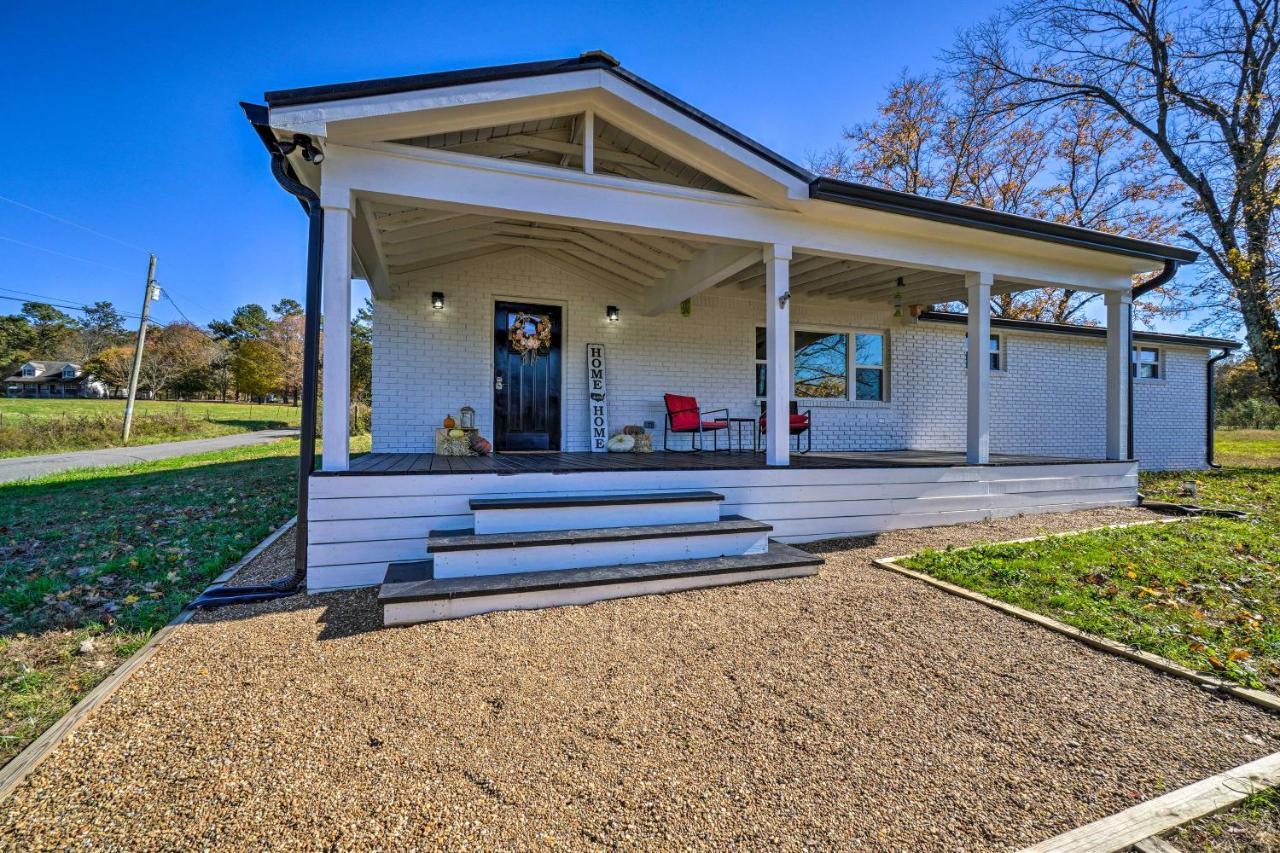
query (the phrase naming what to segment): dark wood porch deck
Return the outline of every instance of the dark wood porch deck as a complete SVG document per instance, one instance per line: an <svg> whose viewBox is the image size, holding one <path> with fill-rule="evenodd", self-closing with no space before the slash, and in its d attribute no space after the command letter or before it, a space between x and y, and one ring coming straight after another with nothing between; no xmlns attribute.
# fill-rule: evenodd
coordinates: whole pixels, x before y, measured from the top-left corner
<svg viewBox="0 0 1280 853"><path fill-rule="evenodd" d="M763 453L731 452L709 452L687 453L657 451L649 454L612 454L585 452L568 452L525 454L497 454L473 457L442 456L430 453L369 453L353 458L349 470L341 472L315 472L321 476L432 475L491 473L499 474L658 471L756 470L768 468ZM911 450L816 453L790 456L790 467L797 469L829 469L960 467L968 465L964 452ZM1099 462L1104 460L1062 457L992 454L990 465L997 467L1039 465L1063 465Z"/></svg>

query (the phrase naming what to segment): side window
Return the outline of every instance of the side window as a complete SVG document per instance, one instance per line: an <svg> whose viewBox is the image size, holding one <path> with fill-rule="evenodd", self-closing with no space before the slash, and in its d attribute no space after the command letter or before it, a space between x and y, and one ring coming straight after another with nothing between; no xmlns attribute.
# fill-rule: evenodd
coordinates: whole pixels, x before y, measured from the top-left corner
<svg viewBox="0 0 1280 853"><path fill-rule="evenodd" d="M1153 380L1162 378L1162 353L1158 347L1146 346L1135 346L1132 351L1133 355L1132 359L1131 374L1135 379Z"/></svg>

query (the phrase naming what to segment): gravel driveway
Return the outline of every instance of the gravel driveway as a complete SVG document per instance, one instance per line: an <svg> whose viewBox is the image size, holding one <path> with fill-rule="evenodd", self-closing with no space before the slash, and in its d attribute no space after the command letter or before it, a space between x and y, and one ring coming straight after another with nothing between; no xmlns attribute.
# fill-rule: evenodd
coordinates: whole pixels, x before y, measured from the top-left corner
<svg viewBox="0 0 1280 853"><path fill-rule="evenodd" d="M371 591L338 593L226 610L194 619L0 807L0 845L27 850L72 846L357 848L822 847L898 850L1004 850L1044 838L1280 748L1280 721L1239 701L1217 699L1196 688L871 566L868 559L946 543L974 543L1143 517L1140 510L1102 510L896 533L814 547L829 559L818 577L383 630ZM253 574L277 573L293 547L287 537L264 554Z"/></svg>

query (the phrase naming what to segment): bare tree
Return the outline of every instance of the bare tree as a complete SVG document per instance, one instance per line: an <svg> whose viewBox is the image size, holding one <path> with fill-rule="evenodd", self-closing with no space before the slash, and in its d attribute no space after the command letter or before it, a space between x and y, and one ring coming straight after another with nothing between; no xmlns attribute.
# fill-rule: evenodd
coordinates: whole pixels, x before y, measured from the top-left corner
<svg viewBox="0 0 1280 853"><path fill-rule="evenodd" d="M1169 219L1158 209L1168 190L1161 182L1148 180L1153 152L1133 143L1133 131L1096 108L1021 111L1010 108L1005 88L990 74L959 66L946 76L918 77L904 71L889 88L876 120L854 126L845 131L845 145L810 160L814 171L907 192L1105 231L1153 239L1170 236ZM1097 294L1054 287L994 296L991 307L998 316L1059 322L1088 322L1084 311ZM1137 308L1145 319L1167 307L1146 299Z"/></svg>
<svg viewBox="0 0 1280 853"><path fill-rule="evenodd" d="M1026 0L961 38L950 59L976 74L988 75L1007 103L1003 110L1026 114L1067 105L1094 105L1128 128L1154 152L1166 182L1178 184L1180 234L1203 252L1212 271L1190 293L1198 304L1218 309L1218 325L1243 325L1248 344L1272 396L1280 402L1280 297L1272 248L1280 184L1275 167L1280 119L1280 84L1274 68L1280 49L1280 0L1077 0Z"/></svg>

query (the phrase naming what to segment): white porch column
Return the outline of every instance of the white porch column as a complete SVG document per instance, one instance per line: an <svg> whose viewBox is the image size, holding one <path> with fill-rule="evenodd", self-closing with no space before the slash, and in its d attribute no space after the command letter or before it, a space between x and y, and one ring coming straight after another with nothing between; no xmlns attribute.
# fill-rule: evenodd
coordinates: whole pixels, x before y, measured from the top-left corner
<svg viewBox="0 0 1280 853"><path fill-rule="evenodd" d="M766 381L767 401L766 405L767 427L765 438L766 464L776 466L787 466L789 462L790 432L789 407L792 390L792 346L789 313L790 302L789 267L792 254L792 246L775 244L766 246L763 253L766 284L766 344L767 372Z"/></svg>
<svg viewBox="0 0 1280 853"><path fill-rule="evenodd" d="M1129 429L1129 391L1131 379L1131 329L1132 293L1127 289L1123 291L1109 291L1105 294L1107 338L1106 442L1106 459L1111 460L1123 460L1129 457L1128 437Z"/></svg>
<svg viewBox="0 0 1280 853"><path fill-rule="evenodd" d="M348 207L326 205L324 209L324 237L322 266L323 306L323 354L322 377L323 406L322 425L322 471L343 471L349 468L350 333L351 295L352 210Z"/></svg>
<svg viewBox="0 0 1280 853"><path fill-rule="evenodd" d="M968 464L988 464L990 455L990 414L989 410L991 301L992 274L988 272L966 273L968 330L967 347L967 427L966 452Z"/></svg>

